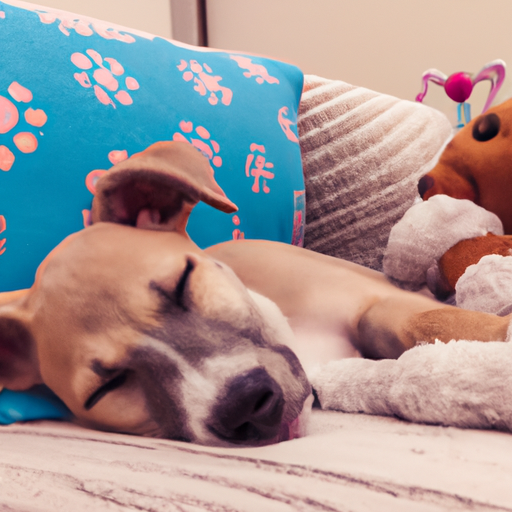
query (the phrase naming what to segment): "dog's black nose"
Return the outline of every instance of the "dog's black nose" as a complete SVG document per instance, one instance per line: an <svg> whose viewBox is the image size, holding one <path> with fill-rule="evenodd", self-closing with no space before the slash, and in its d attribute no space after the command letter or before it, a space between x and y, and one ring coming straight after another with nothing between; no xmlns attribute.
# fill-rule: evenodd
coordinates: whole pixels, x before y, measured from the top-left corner
<svg viewBox="0 0 512 512"><path fill-rule="evenodd" d="M209 425L209 430L222 439L234 443L242 443L248 441L257 441L271 439L279 433L284 407L284 399L282 390L278 383L262 368L256 368L231 380L224 393L215 406Z"/></svg>
<svg viewBox="0 0 512 512"><path fill-rule="evenodd" d="M418 191L421 197L423 198L424 194L433 187L435 182L434 178L428 175L424 175L418 182Z"/></svg>

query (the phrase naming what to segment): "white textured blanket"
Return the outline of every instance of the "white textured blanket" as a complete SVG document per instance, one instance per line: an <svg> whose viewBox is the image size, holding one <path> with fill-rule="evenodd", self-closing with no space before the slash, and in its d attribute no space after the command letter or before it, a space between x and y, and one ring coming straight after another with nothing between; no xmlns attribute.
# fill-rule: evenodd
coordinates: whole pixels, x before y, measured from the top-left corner
<svg viewBox="0 0 512 512"><path fill-rule="evenodd" d="M371 512L512 511L512 493L510 488L512 436L495 432L436 427L406 423L392 418L318 411L313 415L310 435L304 438L262 448L232 449L207 448L176 442L89 431L71 425L45 422L0 428L0 510L12 512L86 512L109 511L196 512L205 511L228 512L265 512L332 511Z"/></svg>

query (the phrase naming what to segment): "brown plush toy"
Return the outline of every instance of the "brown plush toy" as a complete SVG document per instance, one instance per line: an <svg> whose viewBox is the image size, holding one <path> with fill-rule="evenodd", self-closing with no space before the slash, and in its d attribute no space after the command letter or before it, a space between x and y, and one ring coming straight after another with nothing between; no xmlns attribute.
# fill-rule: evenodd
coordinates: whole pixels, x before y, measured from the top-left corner
<svg viewBox="0 0 512 512"><path fill-rule="evenodd" d="M418 190L424 201L413 206L391 232L382 268L389 278L404 288L417 289L426 284L438 298L445 299L455 292L455 300L458 306L503 314L512 311L512 99L487 111L463 127L446 147L435 167L418 182Z"/></svg>

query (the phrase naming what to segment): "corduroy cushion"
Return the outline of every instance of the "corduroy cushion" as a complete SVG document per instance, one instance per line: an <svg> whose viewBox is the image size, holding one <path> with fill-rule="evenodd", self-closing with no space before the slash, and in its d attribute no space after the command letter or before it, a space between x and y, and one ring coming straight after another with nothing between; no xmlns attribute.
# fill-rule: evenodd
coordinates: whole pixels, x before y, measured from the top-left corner
<svg viewBox="0 0 512 512"><path fill-rule="evenodd" d="M306 208L305 247L320 252L355 262L381 271L383 254L391 228L403 215L418 196L417 182L434 164L440 152L451 135L451 126L445 115L426 106L337 81L306 75L304 90L300 104L298 126L306 187Z"/></svg>

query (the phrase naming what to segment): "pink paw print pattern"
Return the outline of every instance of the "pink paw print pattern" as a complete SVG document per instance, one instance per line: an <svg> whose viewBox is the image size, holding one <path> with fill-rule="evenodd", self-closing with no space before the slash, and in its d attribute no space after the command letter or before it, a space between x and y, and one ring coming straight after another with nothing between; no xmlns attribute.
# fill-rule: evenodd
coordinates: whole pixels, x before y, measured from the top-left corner
<svg viewBox="0 0 512 512"><path fill-rule="evenodd" d="M139 84L135 78L128 76L123 76L125 72L124 68L118 61L113 58L108 57L103 59L99 53L91 49L87 49L85 54L77 52L72 54L71 61L75 66L84 71L75 73L74 77L81 86L85 88L92 88L98 100L105 105L111 105L116 109L116 104L109 94L113 94L116 101L123 105L132 105L133 99L128 91L135 91L139 89ZM120 80L126 89L120 88ZM92 73L92 79L89 74Z"/></svg>
<svg viewBox="0 0 512 512"><path fill-rule="evenodd" d="M285 116L289 115L288 114L289 109L286 106L281 108L278 112L278 121L283 131L288 139L293 142L298 143L299 141L297 137L290 127L296 124Z"/></svg>
<svg viewBox="0 0 512 512"><path fill-rule="evenodd" d="M91 194L95 195L96 189L95 190L97 180L104 174L109 171L102 169L97 169L90 172L87 176L85 182L87 188L91 193ZM115 165L123 161L128 159L128 154L127 150L113 150L108 153L108 158L112 165Z"/></svg>
<svg viewBox="0 0 512 512"><path fill-rule="evenodd" d="M182 121L179 124L181 132L174 133L173 140L176 141L189 142L201 152L205 156L210 160L211 165L218 168L222 166L222 159L218 154L220 151L220 145L215 140L211 139L211 136L208 130L202 126L197 126L194 130L194 126L192 122Z"/></svg>
<svg viewBox="0 0 512 512"><path fill-rule="evenodd" d="M234 55L230 55L230 58L235 61L236 61L239 67L246 70L243 75L248 78L255 77L257 83L260 84L266 83L273 84L280 84L279 79L270 75L264 65L258 64L254 64L250 58L242 56Z"/></svg>
<svg viewBox="0 0 512 512"><path fill-rule="evenodd" d="M6 220L4 216L0 214L0 236L6 229ZM5 244L7 239L3 238L1 239L0 240L0 255L2 255L6 250Z"/></svg>
<svg viewBox="0 0 512 512"><path fill-rule="evenodd" d="M8 98L0 95L0 135L8 135L16 127L19 121L20 117L19 107ZM16 133L11 137L16 149L22 153L31 153L35 152L38 146L38 141L36 137L33 133L25 131L21 131ZM12 99L19 104L30 103L33 99L33 94L28 88L24 87L17 82L12 82L7 91ZM47 114L41 109L37 109L29 108L24 111L23 115L26 122L35 128L41 128L47 121ZM0 144L0 170L5 171L9 171L12 167L15 161L15 155L7 145ZM42 136L42 131L38 133Z"/></svg>
<svg viewBox="0 0 512 512"><path fill-rule="evenodd" d="M99 178L103 175L109 171L102 169L97 169L90 172L87 176L85 180L85 184L87 188L91 194L95 195L96 191L96 184ZM109 161L114 165L128 159L128 154L127 150L113 150L109 152L108 157ZM89 208L82 210L83 222L84 227L91 225L90 212Z"/></svg>
<svg viewBox="0 0 512 512"><path fill-rule="evenodd" d="M195 60L186 61L182 59L180 63L177 67L183 74L183 79L187 82L193 81L194 85L194 90L198 92L201 96L208 96L208 100L211 105L217 105L219 101L226 106L230 105L232 100L233 94L232 90L219 84L222 79L222 76L214 76L211 68L206 63L200 64Z"/></svg>
<svg viewBox="0 0 512 512"><path fill-rule="evenodd" d="M127 150L113 150L109 152L108 157L109 161L114 165L115 165L119 163L128 159L128 154Z"/></svg>
<svg viewBox="0 0 512 512"><path fill-rule="evenodd" d="M100 21L96 21L92 23L75 17L67 16L63 13L59 13L44 11L37 11L40 21L45 24L52 24L58 21L60 22L58 28L65 36L70 36L70 30L74 30L78 34L86 37L91 36L95 33L104 38L110 40L115 40L127 43L135 43L135 38L128 34L122 33L105 23Z"/></svg>
<svg viewBox="0 0 512 512"><path fill-rule="evenodd" d="M241 222L241 221L238 215L234 215L232 218L232 222L237 227L232 231L233 240L238 240L245 239L245 233L240 230L238 226L240 226Z"/></svg>
<svg viewBox="0 0 512 512"><path fill-rule="evenodd" d="M247 177L253 177L254 181L252 187L252 191L255 193L259 193L261 189L265 193L269 193L270 189L266 181L275 178L275 174L268 169L274 169L274 164L266 160L265 151L265 146L254 143L250 145L251 153L247 156L245 169Z"/></svg>

